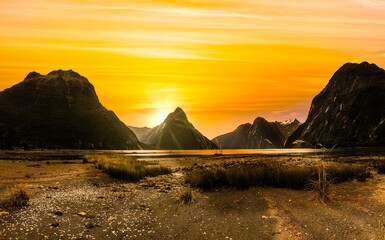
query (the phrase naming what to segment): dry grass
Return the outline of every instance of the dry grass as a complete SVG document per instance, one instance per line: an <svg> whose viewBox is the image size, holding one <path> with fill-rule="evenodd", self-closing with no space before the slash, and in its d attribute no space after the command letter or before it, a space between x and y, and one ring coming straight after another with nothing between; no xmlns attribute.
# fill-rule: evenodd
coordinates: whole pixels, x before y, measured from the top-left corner
<svg viewBox="0 0 385 240"><path fill-rule="evenodd" d="M329 188L332 182L328 177L328 175L326 172L325 164L323 163L317 167L317 179L315 180L310 180L309 188L313 190L315 193L315 200L321 202L325 204L331 201L329 194Z"/></svg>
<svg viewBox="0 0 385 240"><path fill-rule="evenodd" d="M170 169L151 163L142 161L139 161L133 157L127 156L101 155L97 155L93 156L88 156L88 162L95 162L96 167L109 174L111 177L131 181L138 181L143 178L149 176L156 176L164 174L169 174L171 173Z"/></svg>
<svg viewBox="0 0 385 240"><path fill-rule="evenodd" d="M182 204L186 204L192 201L193 199L193 197L191 189L187 188L182 190L181 189L179 199L181 203Z"/></svg>
<svg viewBox="0 0 385 240"><path fill-rule="evenodd" d="M385 162L380 162L376 167L378 173L381 174L385 174Z"/></svg>
<svg viewBox="0 0 385 240"><path fill-rule="evenodd" d="M27 205L29 201L30 197L27 188L23 185L17 185L11 187L6 190L6 199L5 204L7 207L14 208L21 208Z"/></svg>
<svg viewBox="0 0 385 240"><path fill-rule="evenodd" d="M241 165L229 166L225 168L220 166L216 166L205 169L197 169L186 172L184 181L194 187L204 190L210 190L225 187L232 187L240 189L245 189L254 186L269 186L282 188L301 189L306 189L310 188L315 189L320 188L324 189L326 194L327 187L326 183L337 183L355 179L361 176L370 176L365 166L359 165L338 164L331 163L324 166L324 173L316 166L286 166L277 164L263 165Z"/></svg>

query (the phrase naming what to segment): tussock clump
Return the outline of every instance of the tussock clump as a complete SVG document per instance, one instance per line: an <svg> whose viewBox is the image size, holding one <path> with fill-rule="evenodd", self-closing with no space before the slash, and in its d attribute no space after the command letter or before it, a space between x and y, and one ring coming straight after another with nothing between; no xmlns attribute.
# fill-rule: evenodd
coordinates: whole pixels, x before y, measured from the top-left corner
<svg viewBox="0 0 385 240"><path fill-rule="evenodd" d="M232 187L240 189L245 189L254 186L269 186L283 188L299 189L312 188L317 188L315 183L320 180L320 169L316 166L286 166L282 164L277 163L266 165L237 165L224 167L218 166L213 166L206 169L199 169L186 172L184 181L194 187L204 190L210 190L223 187ZM331 182L336 183L370 176L365 166L344 164L326 164L323 171L328 173L321 176L327 182Z"/></svg>
<svg viewBox="0 0 385 240"><path fill-rule="evenodd" d="M152 163L141 161L129 156L98 155L100 156L93 156L92 158L97 168L100 169L110 175L111 177L130 181L138 181L143 178L149 176L156 176L164 174L169 174L172 172L168 168L156 165Z"/></svg>
<svg viewBox="0 0 385 240"><path fill-rule="evenodd" d="M186 189L181 190L180 193L179 199L181 203L182 204L186 204L192 201L193 199L193 197L191 189L186 188Z"/></svg>
<svg viewBox="0 0 385 240"><path fill-rule="evenodd" d="M10 188L6 190L6 199L5 204L7 207L14 208L21 208L27 205L29 201L30 197L26 187L23 185L15 185L17 186L10 187Z"/></svg>

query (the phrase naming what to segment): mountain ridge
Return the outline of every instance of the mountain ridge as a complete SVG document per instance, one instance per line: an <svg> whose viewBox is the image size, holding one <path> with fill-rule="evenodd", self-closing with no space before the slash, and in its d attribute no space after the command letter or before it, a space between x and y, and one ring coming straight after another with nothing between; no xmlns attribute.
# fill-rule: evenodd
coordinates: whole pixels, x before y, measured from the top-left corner
<svg viewBox="0 0 385 240"><path fill-rule="evenodd" d="M278 122L269 122L265 119L261 117L257 117L252 123L247 123L239 125L234 131L224 134L218 136L212 139L212 141L218 144L221 148L228 149L248 149L281 148L283 147L289 133L288 130L293 131L292 129L296 124L297 128L300 121L296 120L289 124L285 124Z"/></svg>

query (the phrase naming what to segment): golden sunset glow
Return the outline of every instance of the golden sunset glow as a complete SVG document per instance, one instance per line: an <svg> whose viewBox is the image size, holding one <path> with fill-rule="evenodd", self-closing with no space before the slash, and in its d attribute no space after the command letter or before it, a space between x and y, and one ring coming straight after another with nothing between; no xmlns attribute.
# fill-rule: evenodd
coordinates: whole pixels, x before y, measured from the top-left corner
<svg viewBox="0 0 385 240"><path fill-rule="evenodd" d="M141 127L145 126L152 127L158 124L178 106L184 109L193 125L210 138L235 129L239 124L253 121L258 115L272 121L297 117L300 121L305 121L312 98L320 92L335 71L346 62L359 62L365 60L385 68L385 2L377 0L331 0L319 1L297 0L280 1L276 0L202 0L178 1L146 0L120 1L54 0L6 1L0 0L0 91L21 81L31 70L45 74L56 69L72 69L86 77L93 83L102 104L116 113L125 124Z"/></svg>

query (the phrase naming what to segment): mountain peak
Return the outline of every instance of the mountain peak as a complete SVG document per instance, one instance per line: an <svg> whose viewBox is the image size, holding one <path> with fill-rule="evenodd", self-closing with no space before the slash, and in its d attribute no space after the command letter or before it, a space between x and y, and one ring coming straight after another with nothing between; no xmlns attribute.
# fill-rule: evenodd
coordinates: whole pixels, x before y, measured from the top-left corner
<svg viewBox="0 0 385 240"><path fill-rule="evenodd" d="M188 121L186 113L184 112L182 108L178 107L173 111L175 112L170 113L167 117L165 121L169 121L174 119L177 120L184 121Z"/></svg>
<svg viewBox="0 0 385 240"><path fill-rule="evenodd" d="M253 125L255 125L263 123L268 123L267 120L262 117L258 117L254 120Z"/></svg>
<svg viewBox="0 0 385 240"><path fill-rule="evenodd" d="M48 76L59 77L59 76L65 79L73 79L73 78L86 80L86 78L82 76L78 73L70 69L71 70L64 70L61 69L52 71L48 74L47 74Z"/></svg>
<svg viewBox="0 0 385 240"><path fill-rule="evenodd" d="M174 114L176 112L184 112L182 108L178 107L174 110Z"/></svg>
<svg viewBox="0 0 385 240"><path fill-rule="evenodd" d="M300 124L299 120L295 118L296 119L291 119L285 120L281 122L279 122L280 124L285 125L296 124Z"/></svg>
<svg viewBox="0 0 385 240"><path fill-rule="evenodd" d="M25 78L24 80L31 79L29 78L34 78L42 76L40 73L33 71L29 73L28 74Z"/></svg>
<svg viewBox="0 0 385 240"><path fill-rule="evenodd" d="M163 123L151 129L134 129L138 134L139 139L143 142L152 146L156 149L215 149L218 147L216 145L204 136L189 122L185 113L179 106L172 112L171 112L163 122Z"/></svg>

